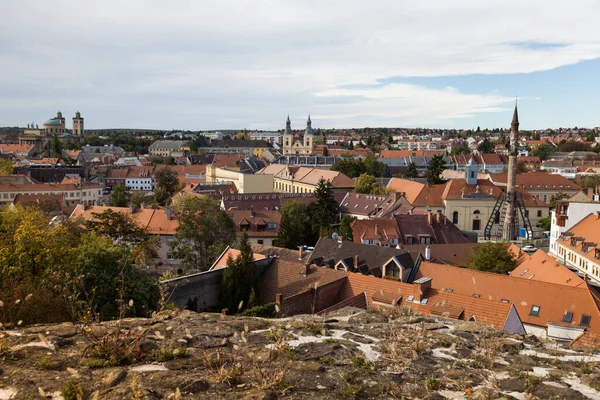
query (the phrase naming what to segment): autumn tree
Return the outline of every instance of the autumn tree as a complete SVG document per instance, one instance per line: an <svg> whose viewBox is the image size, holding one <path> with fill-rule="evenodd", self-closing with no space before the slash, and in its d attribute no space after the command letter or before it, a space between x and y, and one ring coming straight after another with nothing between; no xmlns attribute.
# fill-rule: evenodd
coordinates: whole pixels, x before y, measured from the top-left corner
<svg viewBox="0 0 600 400"><path fill-rule="evenodd" d="M480 244L473 249L467 262L466 267L471 269L502 274L507 274L517 267L517 261L512 253L508 249L507 245L502 243L483 243L485 244Z"/></svg>
<svg viewBox="0 0 600 400"><path fill-rule="evenodd" d="M0 174L12 174L14 169L14 165L10 159L0 159Z"/></svg>
<svg viewBox="0 0 600 400"><path fill-rule="evenodd" d="M360 175L356 181L354 191L352 192L365 194L384 195L388 194L388 190L378 184L376 178L371 175L365 173Z"/></svg>
<svg viewBox="0 0 600 400"><path fill-rule="evenodd" d="M176 205L176 216L179 223L176 230L175 239L171 244L174 257L182 260L183 266L188 270L206 271L219 254L235 239L235 229L233 221L225 211L221 210L218 202L208 197L197 197L188 195L179 200Z"/></svg>
<svg viewBox="0 0 600 400"><path fill-rule="evenodd" d="M307 213L307 209L303 203L299 200L295 199L284 203L280 210L281 216L276 242L277 246L291 249L295 249L307 243L307 227L310 221Z"/></svg>

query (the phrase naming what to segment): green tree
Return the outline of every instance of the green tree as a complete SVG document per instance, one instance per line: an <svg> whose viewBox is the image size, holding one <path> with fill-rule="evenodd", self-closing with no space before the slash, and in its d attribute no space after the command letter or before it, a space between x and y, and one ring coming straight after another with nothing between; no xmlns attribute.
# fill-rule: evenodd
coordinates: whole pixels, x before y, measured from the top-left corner
<svg viewBox="0 0 600 400"><path fill-rule="evenodd" d="M181 259L184 267L188 270L206 271L214 261L217 256L235 239L235 228L232 220L225 211L221 210L218 202L208 197L197 197L188 195L180 199L176 205L176 214L179 224L176 231L175 240L170 244L175 258Z"/></svg>
<svg viewBox="0 0 600 400"><path fill-rule="evenodd" d="M328 155L329 157L329 152L327 146L323 147L323 156L327 157Z"/></svg>
<svg viewBox="0 0 600 400"><path fill-rule="evenodd" d="M352 227L351 226L352 222L352 218L348 215L345 215L341 220L339 232L338 232L340 236L344 241L348 241L352 242L354 240Z"/></svg>
<svg viewBox="0 0 600 400"><path fill-rule="evenodd" d="M129 195L125 189L124 185L120 184L112 188L109 200L111 206L116 207L126 207L129 202Z"/></svg>
<svg viewBox="0 0 600 400"><path fill-rule="evenodd" d="M541 228L544 231L550 231L551 227L551 217L550 215L546 217L539 220L537 224L537 227Z"/></svg>
<svg viewBox="0 0 600 400"><path fill-rule="evenodd" d="M479 152L483 154L488 153L493 153L494 151L494 145L489 139L485 138L478 146L477 149Z"/></svg>
<svg viewBox="0 0 600 400"><path fill-rule="evenodd" d="M373 193L378 186L376 179L371 175L364 173L359 176L355 183L355 189L352 191L356 193L369 194Z"/></svg>
<svg viewBox="0 0 600 400"><path fill-rule="evenodd" d="M540 161L541 159L542 161L547 159L549 154L554 151L554 148L548 144L542 144L532 149L532 155L540 157Z"/></svg>
<svg viewBox="0 0 600 400"><path fill-rule="evenodd" d="M506 245L502 243L485 243L479 245L473 249L465 267L481 271L492 272L500 274L507 274L517 267L517 261Z"/></svg>
<svg viewBox="0 0 600 400"><path fill-rule="evenodd" d="M62 145L56 134L54 134L52 138L51 145L51 150L53 157L62 158Z"/></svg>
<svg viewBox="0 0 600 400"><path fill-rule="evenodd" d="M465 143L463 144L462 144L455 146L452 147L451 155L465 154L469 154L470 152L470 150L467 144Z"/></svg>
<svg viewBox="0 0 600 400"><path fill-rule="evenodd" d="M285 202L281 208L281 218L278 230L277 241L277 246L291 249L295 249L307 243L306 228L309 224L309 219L305 205L299 200L295 199L290 201Z"/></svg>
<svg viewBox="0 0 600 400"><path fill-rule="evenodd" d="M155 174L156 187L155 188L155 199L156 203L160 205L164 205L168 204L171 198L179 189L181 185L180 184L177 173L176 171L168 167L165 167L158 170Z"/></svg>
<svg viewBox="0 0 600 400"><path fill-rule="evenodd" d="M362 161L364 165L364 169L366 173L371 175L375 177L381 177L384 175L385 167L386 165L382 162L378 161L376 156L372 154L368 154Z"/></svg>
<svg viewBox="0 0 600 400"><path fill-rule="evenodd" d="M351 158L346 158L339 161L334 164L331 168L331 170L340 172L346 175L351 178L356 178L367 171L364 163L359 160Z"/></svg>
<svg viewBox="0 0 600 400"><path fill-rule="evenodd" d="M246 232L243 232L240 241L240 253L235 260L230 256L227 261L227 267L223 272L223 277L220 292L222 307L228 309L230 313L240 312L249 306L253 306L256 304L249 304L252 296L256 300L256 293L258 289L258 275L254 262L252 250Z"/></svg>
<svg viewBox="0 0 600 400"><path fill-rule="evenodd" d="M441 175L446 168L446 164L442 155L435 155L429 163L427 168L426 175L428 184L439 184L445 181L441 178Z"/></svg>
<svg viewBox="0 0 600 400"><path fill-rule="evenodd" d="M0 159L0 174L6 174L8 175L13 173L14 167L13 162L9 159Z"/></svg>
<svg viewBox="0 0 600 400"><path fill-rule="evenodd" d="M555 208L557 203L565 199L569 198L569 195L559 190L556 194L551 196L550 199L550 205L551 209L554 209Z"/></svg>
<svg viewBox="0 0 600 400"><path fill-rule="evenodd" d="M409 178L417 178L419 174L416 166L414 163L415 162L410 162L407 167L407 169L404 175L404 177Z"/></svg>
<svg viewBox="0 0 600 400"><path fill-rule="evenodd" d="M332 190L329 182L321 178L318 183L317 187L314 192L317 201L311 204L308 208L308 213L310 217L313 234L316 238L329 235L331 226L338 220L339 210L339 203L334 199Z"/></svg>
<svg viewBox="0 0 600 400"><path fill-rule="evenodd" d="M137 190L130 194L129 201L130 205L132 205L136 207L141 208L142 205L147 202L151 202L152 198L146 192L138 190Z"/></svg>

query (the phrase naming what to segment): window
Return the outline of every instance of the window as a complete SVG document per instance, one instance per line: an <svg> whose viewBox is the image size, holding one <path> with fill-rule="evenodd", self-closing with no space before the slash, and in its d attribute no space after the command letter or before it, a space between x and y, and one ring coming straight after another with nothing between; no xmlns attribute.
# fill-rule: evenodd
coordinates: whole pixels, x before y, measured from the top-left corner
<svg viewBox="0 0 600 400"><path fill-rule="evenodd" d="M540 306L533 305L530 311L530 314L528 315L535 316L539 316L540 308Z"/></svg>
<svg viewBox="0 0 600 400"><path fill-rule="evenodd" d="M479 210L476 210L472 213L476 215L480 214L480 211Z"/></svg>
<svg viewBox="0 0 600 400"><path fill-rule="evenodd" d="M408 302L412 302L414 300L414 296L413 295L409 295L411 296L408 296L407 300Z"/></svg>
<svg viewBox="0 0 600 400"><path fill-rule="evenodd" d="M425 298L421 300L420 304L422 305L426 305L428 303L428 299L426 298Z"/></svg>
<svg viewBox="0 0 600 400"><path fill-rule="evenodd" d="M479 295L481 294L475 294L477 293L473 294L473 297L478 298L482 297Z"/></svg>
<svg viewBox="0 0 600 400"><path fill-rule="evenodd" d="M504 303L509 303L509 300L507 299L501 299L501 302Z"/></svg>
<svg viewBox="0 0 600 400"><path fill-rule="evenodd" d="M582 315L580 323L581 326L589 326L590 324L591 316L587 315L583 314L585 315Z"/></svg>
<svg viewBox="0 0 600 400"><path fill-rule="evenodd" d="M562 321L564 322L568 322L568 323L572 322L573 317L573 313L571 312L565 311Z"/></svg>
<svg viewBox="0 0 600 400"><path fill-rule="evenodd" d="M263 243L264 245L264 241L262 240L257 240L257 243L262 245Z"/></svg>
<svg viewBox="0 0 600 400"><path fill-rule="evenodd" d="M452 223L454 224L458 224L458 221L459 215L458 211L454 211L452 215Z"/></svg>
<svg viewBox="0 0 600 400"><path fill-rule="evenodd" d="M537 217L542 217L542 210L537 210Z"/></svg>
<svg viewBox="0 0 600 400"><path fill-rule="evenodd" d="M420 244L431 244L431 238L429 237L421 237L420 240Z"/></svg>

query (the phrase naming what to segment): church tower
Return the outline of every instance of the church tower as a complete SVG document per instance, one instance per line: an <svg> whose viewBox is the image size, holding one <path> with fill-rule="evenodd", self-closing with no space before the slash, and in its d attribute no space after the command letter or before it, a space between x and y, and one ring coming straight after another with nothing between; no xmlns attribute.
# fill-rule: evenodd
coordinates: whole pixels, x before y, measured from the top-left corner
<svg viewBox="0 0 600 400"><path fill-rule="evenodd" d="M286 125L285 130L283 136L283 142L284 154L290 154L292 153L291 149L293 144L294 136L291 127L291 122L288 114L288 116L286 121Z"/></svg>
<svg viewBox="0 0 600 400"><path fill-rule="evenodd" d="M84 132L84 119L81 115L79 111L77 111L75 115L72 119L73 126L72 133L75 136L82 137Z"/></svg>
<svg viewBox="0 0 600 400"><path fill-rule="evenodd" d="M465 175L466 183L469 185L477 185L478 181L477 177L478 167L477 163L475 162L474 157L475 156L471 155L471 159L467 162L465 171Z"/></svg>
<svg viewBox="0 0 600 400"><path fill-rule="evenodd" d="M308 154L312 153L313 146L314 144L314 133L311 124L312 124L311 119L309 114L307 121L307 124L304 135L304 149L306 154Z"/></svg>
<svg viewBox="0 0 600 400"><path fill-rule="evenodd" d="M65 120L65 119L62 114L61 111L58 111L56 116L56 120L60 122L61 128L61 132L65 132L66 127Z"/></svg>

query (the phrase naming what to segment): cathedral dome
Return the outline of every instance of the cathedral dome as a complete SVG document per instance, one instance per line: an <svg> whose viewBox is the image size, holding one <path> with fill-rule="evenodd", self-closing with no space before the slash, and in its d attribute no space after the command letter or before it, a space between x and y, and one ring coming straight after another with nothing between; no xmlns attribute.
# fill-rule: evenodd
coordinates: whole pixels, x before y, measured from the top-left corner
<svg viewBox="0 0 600 400"><path fill-rule="evenodd" d="M51 119L44 122L43 126L55 126L60 127L61 125L60 121L59 121L56 119Z"/></svg>

